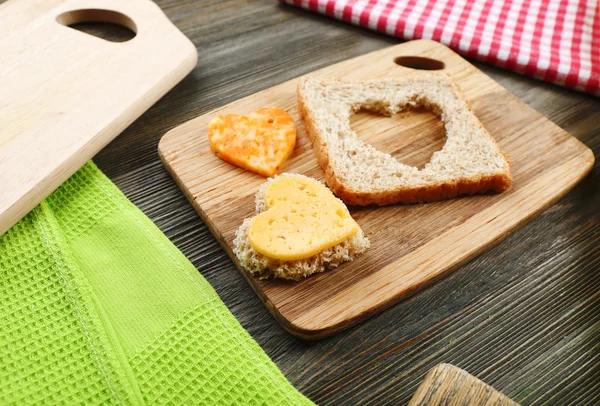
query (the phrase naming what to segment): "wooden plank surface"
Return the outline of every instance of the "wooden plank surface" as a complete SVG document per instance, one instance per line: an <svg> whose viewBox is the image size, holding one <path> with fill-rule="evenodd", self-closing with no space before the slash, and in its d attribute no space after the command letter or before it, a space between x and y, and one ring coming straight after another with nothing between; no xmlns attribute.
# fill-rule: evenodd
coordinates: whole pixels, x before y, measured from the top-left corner
<svg viewBox="0 0 600 406"><path fill-rule="evenodd" d="M408 406L519 406L518 404L482 381L474 377L465 371L450 364L440 364L430 370L425 377L410 402Z"/></svg>
<svg viewBox="0 0 600 406"><path fill-rule="evenodd" d="M443 361L463 368L523 405L596 405L600 403L600 276L597 271L600 263L600 172L598 160L589 176L564 197L505 240L415 296L350 329L318 342L305 342L285 332L264 307L160 162L157 152L158 141L168 131L186 121L243 97L329 65L394 44L400 41L278 4L271 0L158 0L157 4L197 47L201 57L193 72L96 156L94 161L140 209L144 211L182 251L215 288L227 306L296 387L320 405L406 405L429 370ZM597 156L600 152L600 100L475 62L476 66L522 100L592 148Z"/></svg>
<svg viewBox="0 0 600 406"><path fill-rule="evenodd" d="M291 333L306 339L322 338L348 327L415 293L482 251L564 194L591 169L594 159L592 152L579 141L524 104L445 46L431 41L413 41L331 66L311 74L317 77L353 80L394 77L399 78L423 75L423 71L398 66L395 61L398 56L418 56L444 62L444 71L457 82L478 118L511 159L514 187L509 191L501 194L463 198L427 204L351 208L351 213L371 241L371 249L361 257L332 271L316 275L299 282L257 279L240 270L274 316ZM264 106L274 106L287 110L298 125L297 147L281 171L299 173L323 180L324 172L319 166L297 109L296 79L230 104L189 121L167 133L158 145L161 158L188 198L236 264L232 249L235 233L244 218L254 215L254 195L266 178L233 166L216 157L208 145L207 130L209 121L220 114L246 114ZM428 115L415 116L407 112L408 120L361 120L353 126L362 140L393 152L401 162L406 158L427 160L420 150L424 140L419 136L434 120Z"/></svg>
<svg viewBox="0 0 600 406"><path fill-rule="evenodd" d="M0 139L0 235L19 220L192 70L196 63L197 54L193 45L150 0L29 0L25 1L13 0L0 5ZM122 24L137 34L129 42L117 43L80 32L68 25L87 21L104 21Z"/></svg>

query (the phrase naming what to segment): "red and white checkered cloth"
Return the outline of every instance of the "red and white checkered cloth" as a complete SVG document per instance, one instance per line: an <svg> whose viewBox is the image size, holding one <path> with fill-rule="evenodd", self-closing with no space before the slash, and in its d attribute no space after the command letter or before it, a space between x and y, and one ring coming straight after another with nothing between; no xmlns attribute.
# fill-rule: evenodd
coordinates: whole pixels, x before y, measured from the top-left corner
<svg viewBox="0 0 600 406"><path fill-rule="evenodd" d="M336 18L350 23L405 39L432 39L447 45L459 53L482 61L570 88L600 96L600 0L281 0L281 1Z"/></svg>

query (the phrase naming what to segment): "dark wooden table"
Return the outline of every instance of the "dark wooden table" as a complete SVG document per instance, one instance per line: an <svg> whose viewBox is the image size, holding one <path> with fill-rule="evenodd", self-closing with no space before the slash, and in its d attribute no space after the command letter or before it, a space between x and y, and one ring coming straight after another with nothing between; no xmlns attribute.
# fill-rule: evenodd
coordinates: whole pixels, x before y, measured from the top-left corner
<svg viewBox="0 0 600 406"><path fill-rule="evenodd" d="M273 0L227 1L162 0L157 3L198 48L199 63L192 73L93 159L121 190L160 227L212 284L231 311L300 391L319 404L406 404L427 371L437 363L449 362L466 370L523 404L600 404L600 171L597 163L591 174L564 198L501 243L426 290L351 329L318 342L304 342L286 333L268 313L162 166L157 153L157 143L164 133L185 121L237 99L324 66L400 42L394 39L278 4ZM494 79L592 148L597 155L600 151L600 100L481 64L475 64Z"/></svg>

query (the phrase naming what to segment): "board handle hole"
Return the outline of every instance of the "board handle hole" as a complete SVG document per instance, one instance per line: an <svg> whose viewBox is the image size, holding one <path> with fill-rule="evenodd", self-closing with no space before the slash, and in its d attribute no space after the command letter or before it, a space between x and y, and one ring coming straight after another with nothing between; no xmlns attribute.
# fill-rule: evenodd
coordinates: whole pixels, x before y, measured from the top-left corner
<svg viewBox="0 0 600 406"><path fill-rule="evenodd" d="M58 23L96 37L112 42L125 42L131 40L136 36L137 28L133 20L124 14L112 10L96 9L82 9L65 12L59 15L56 19Z"/></svg>
<svg viewBox="0 0 600 406"><path fill-rule="evenodd" d="M413 69L422 70L441 70L445 68L445 63L441 61L434 59L424 57L412 56L401 56L395 58L394 61L397 64L401 66Z"/></svg>

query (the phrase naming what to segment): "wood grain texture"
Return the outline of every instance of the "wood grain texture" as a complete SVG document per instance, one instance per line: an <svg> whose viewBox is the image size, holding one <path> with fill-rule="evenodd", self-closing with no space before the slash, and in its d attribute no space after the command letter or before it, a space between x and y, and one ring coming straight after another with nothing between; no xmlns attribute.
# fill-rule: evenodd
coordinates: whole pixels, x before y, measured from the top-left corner
<svg viewBox="0 0 600 406"><path fill-rule="evenodd" d="M429 371L413 396L408 406L519 406L518 404L482 381L474 377L461 369L449 364L441 364L436 366Z"/></svg>
<svg viewBox="0 0 600 406"><path fill-rule="evenodd" d="M191 71L196 62L197 54L193 44L175 27L155 4L148 0L135 0L124 2L116 0L16 0L4 3L0 8L0 159L0 235L27 213ZM124 25L136 33L135 37L125 43L115 43L72 29L68 25L89 21L103 21Z"/></svg>
<svg viewBox="0 0 600 406"><path fill-rule="evenodd" d="M461 367L523 405L600 405L600 235L600 164L597 160L591 174L564 197L500 243L416 295L347 330L317 342L305 342L285 332L264 307L163 166L157 154L158 141L167 131L193 118L238 99L334 63L386 47L401 41L265 0L157 0L157 4L197 48L201 57L194 71L96 156L94 161L140 209L156 223L213 286L230 310L297 388L320 405L407 405L427 372L442 361ZM529 105L600 154L600 99L568 90L475 62L477 67Z"/></svg>
<svg viewBox="0 0 600 406"><path fill-rule="evenodd" d="M579 141L524 104L445 46L431 41L413 41L331 66L311 74L318 77L332 77L350 80L373 78L406 77L422 75L422 71L403 68L393 62L397 56L421 56L445 62L447 72L460 86L478 118L511 159L515 187L502 194L471 197L418 205L396 205L384 207L351 208L351 213L371 241L371 249L361 257L336 269L295 283L275 280L262 281L249 275L239 266L240 270L274 316L291 333L305 339L321 338L348 327L415 293L482 251L561 196L590 171L594 161L593 153ZM220 114L246 114L266 105L285 109L296 120L298 139L296 149L281 171L299 173L323 180L324 173L318 164L297 109L296 79L232 103L189 121L167 133L158 145L161 158L188 198L237 265L232 249L235 233L244 218L254 215L254 196L265 178L226 163L215 156L207 142L208 121ZM356 120L354 126L367 135L363 140L395 152L400 161L404 160L404 151L411 160L421 156L419 135L432 121L431 116L418 115L401 127L393 127L398 121Z"/></svg>

